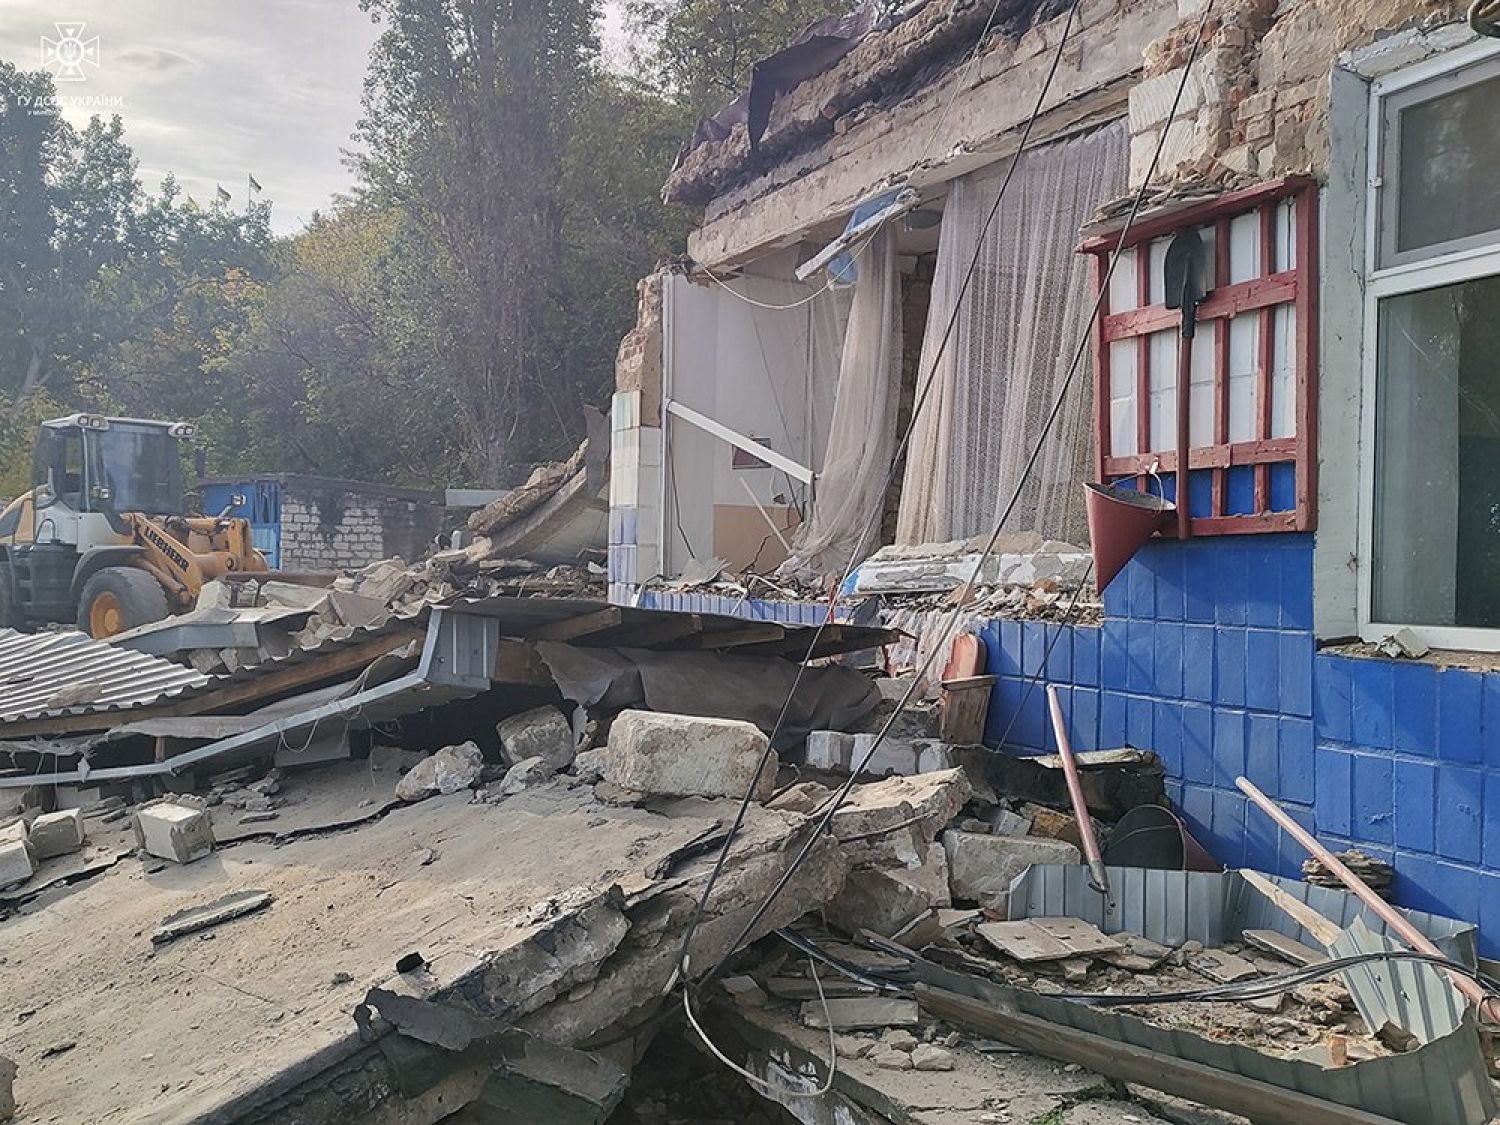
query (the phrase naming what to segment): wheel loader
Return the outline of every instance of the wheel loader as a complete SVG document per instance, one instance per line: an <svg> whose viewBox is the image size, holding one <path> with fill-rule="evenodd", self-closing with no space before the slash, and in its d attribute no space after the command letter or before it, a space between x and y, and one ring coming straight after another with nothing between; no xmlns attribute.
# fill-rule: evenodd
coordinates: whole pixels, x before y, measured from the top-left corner
<svg viewBox="0 0 1500 1125"><path fill-rule="evenodd" d="M193 608L204 582L238 571L267 571L266 559L253 548L247 520L186 515L181 443L195 435L190 423L77 414L40 424L35 451L31 490L0 511L0 626L23 630L50 623L74 624L96 638L106 638Z"/></svg>

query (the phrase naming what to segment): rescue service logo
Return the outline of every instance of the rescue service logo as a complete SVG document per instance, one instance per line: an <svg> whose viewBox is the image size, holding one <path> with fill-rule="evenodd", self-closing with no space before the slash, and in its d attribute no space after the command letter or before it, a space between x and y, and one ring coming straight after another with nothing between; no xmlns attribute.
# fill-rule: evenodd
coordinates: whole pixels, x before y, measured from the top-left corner
<svg viewBox="0 0 1500 1125"><path fill-rule="evenodd" d="M86 22L56 22L54 26L57 36L56 40L44 34L41 38L40 52L42 67L52 72L55 81L59 83L79 83L87 81L86 67L98 68L100 64L100 40L98 36L84 39Z"/></svg>
<svg viewBox="0 0 1500 1125"><path fill-rule="evenodd" d="M84 92L93 72L102 69L101 38L88 33L88 24L83 21L60 21L53 24L53 33L40 35L39 57L41 69L51 80L51 90L42 93L34 83L11 95L16 108L30 115L54 114L69 108L87 112L120 110L125 104L124 96L92 91Z"/></svg>

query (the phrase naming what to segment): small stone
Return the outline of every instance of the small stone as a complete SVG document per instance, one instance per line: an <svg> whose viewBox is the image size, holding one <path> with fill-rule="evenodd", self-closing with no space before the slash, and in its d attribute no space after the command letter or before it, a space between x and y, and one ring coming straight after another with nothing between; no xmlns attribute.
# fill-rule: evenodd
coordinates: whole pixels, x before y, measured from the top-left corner
<svg viewBox="0 0 1500 1125"><path fill-rule="evenodd" d="M885 1046L881 1046L870 1052L867 1058L876 1065L883 1068L897 1070L912 1070L914 1066L913 1057L909 1053Z"/></svg>
<svg viewBox="0 0 1500 1125"><path fill-rule="evenodd" d="M855 1036L841 1035L836 1037L835 1042L836 1053L842 1058L856 1059L865 1057L875 1045L872 1041Z"/></svg>
<svg viewBox="0 0 1500 1125"><path fill-rule="evenodd" d="M501 797L510 796L547 784L556 774L557 768L545 758L533 757L524 760L511 767L500 784L499 793Z"/></svg>
<svg viewBox="0 0 1500 1125"><path fill-rule="evenodd" d="M1072 1074L1079 1073L1083 1069L1081 1065L1076 1063L1070 1063L1065 1065L1061 1068L1061 1072L1067 1074Z"/></svg>
<svg viewBox="0 0 1500 1125"><path fill-rule="evenodd" d="M354 979L352 975L344 971L340 971L334 973L331 979L331 986L336 987L351 983Z"/></svg>
<svg viewBox="0 0 1500 1125"><path fill-rule="evenodd" d="M420 762L402 776L395 786L395 796L402 801L413 802L438 794L450 794L471 788L477 783L484 768L483 756L477 745L472 742L466 742L458 745L446 747Z"/></svg>
<svg viewBox="0 0 1500 1125"><path fill-rule="evenodd" d="M911 1032L904 1029L895 1028L887 1030L881 1037L881 1045L910 1053L918 1046L918 1040Z"/></svg>
<svg viewBox="0 0 1500 1125"><path fill-rule="evenodd" d="M749 1008L763 1008L768 1004L768 998L757 982L749 976L737 976L723 979L719 984L738 1006Z"/></svg>
<svg viewBox="0 0 1500 1125"><path fill-rule="evenodd" d="M929 1044L921 1044L913 1052L911 1057L914 1068L919 1071L952 1071L955 1067L954 1055L946 1049Z"/></svg>
<svg viewBox="0 0 1500 1125"><path fill-rule="evenodd" d="M556 772L566 768L574 761L575 741L570 723L555 707L544 706L501 720L495 728L500 741L502 756L507 765L513 766L530 758L539 757L546 759Z"/></svg>

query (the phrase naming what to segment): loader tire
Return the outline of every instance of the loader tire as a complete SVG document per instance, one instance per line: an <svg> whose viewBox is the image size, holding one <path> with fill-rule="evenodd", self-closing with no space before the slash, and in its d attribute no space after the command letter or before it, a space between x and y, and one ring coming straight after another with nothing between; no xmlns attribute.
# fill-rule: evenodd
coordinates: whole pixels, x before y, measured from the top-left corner
<svg viewBox="0 0 1500 1125"><path fill-rule="evenodd" d="M77 618L79 626L96 639L104 639L166 618L170 612L165 592L156 578L146 571L132 567L114 566L102 568L88 579L82 590Z"/></svg>
<svg viewBox="0 0 1500 1125"><path fill-rule="evenodd" d="M9 629L22 630L25 623L23 615L19 612L15 600L13 565L7 560L0 560L0 629Z"/></svg>

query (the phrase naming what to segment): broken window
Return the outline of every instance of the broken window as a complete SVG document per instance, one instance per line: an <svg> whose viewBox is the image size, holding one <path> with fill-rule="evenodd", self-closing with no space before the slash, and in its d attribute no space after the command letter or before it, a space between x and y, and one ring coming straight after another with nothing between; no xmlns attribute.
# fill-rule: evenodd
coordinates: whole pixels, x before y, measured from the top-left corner
<svg viewBox="0 0 1500 1125"><path fill-rule="evenodd" d="M1183 356L1188 354L1188 505L1193 536L1310 530L1314 520L1314 373L1316 350L1316 186L1309 180L1289 177L1136 221L1127 235L1100 310L1095 339L1095 417L1098 479L1126 483L1176 499L1178 379ZM1196 236L1204 292L1189 349L1183 348L1184 312L1169 305L1167 258L1174 241ZM1118 228L1091 237L1082 248L1095 257L1097 292L1120 240Z"/></svg>
<svg viewBox="0 0 1500 1125"><path fill-rule="evenodd" d="M1425 64L1376 85L1373 96L1372 210L1377 225L1370 246L1367 316L1366 416L1374 437L1365 469L1366 540L1362 550L1364 624L1378 629L1406 625L1445 630L1430 637L1434 643L1467 647L1485 643L1460 631L1500 627L1500 385L1500 143L1495 140L1492 109L1500 92L1500 61L1492 57L1464 65Z"/></svg>

